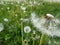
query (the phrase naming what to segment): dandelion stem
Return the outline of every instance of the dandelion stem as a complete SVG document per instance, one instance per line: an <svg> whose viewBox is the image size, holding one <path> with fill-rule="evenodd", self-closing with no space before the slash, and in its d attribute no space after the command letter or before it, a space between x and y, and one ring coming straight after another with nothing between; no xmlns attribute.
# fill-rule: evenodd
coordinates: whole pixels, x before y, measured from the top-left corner
<svg viewBox="0 0 60 45"><path fill-rule="evenodd" d="M44 36L43 32L42 34L39 45L42 45Z"/></svg>
<svg viewBox="0 0 60 45"><path fill-rule="evenodd" d="M22 39L22 45L24 45L23 40L23 23L21 21L21 27Z"/></svg>
<svg viewBox="0 0 60 45"><path fill-rule="evenodd" d="M33 38L33 45L34 45L35 40Z"/></svg>
<svg viewBox="0 0 60 45"><path fill-rule="evenodd" d="M29 45L28 42L28 33L26 38L27 40L27 45Z"/></svg>

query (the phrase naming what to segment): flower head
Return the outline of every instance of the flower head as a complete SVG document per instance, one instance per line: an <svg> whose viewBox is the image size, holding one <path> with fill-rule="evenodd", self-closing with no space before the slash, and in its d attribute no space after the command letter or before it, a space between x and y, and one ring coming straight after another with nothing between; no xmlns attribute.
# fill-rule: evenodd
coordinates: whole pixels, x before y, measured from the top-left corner
<svg viewBox="0 0 60 45"><path fill-rule="evenodd" d="M29 26L25 26L24 29L25 34L26 33L30 33L31 29Z"/></svg>
<svg viewBox="0 0 60 45"><path fill-rule="evenodd" d="M47 14L47 15L49 18L45 18L45 17L40 18L36 17L36 14L31 14L31 21L35 28L36 26L37 30L38 28L40 32L41 30L41 32L51 36L59 36L60 38L60 29L58 27L59 23L58 24L57 21L58 20L58 23L59 21L60 22L58 19L57 18L56 20L53 15ZM50 18L50 17L52 17L54 18Z"/></svg>

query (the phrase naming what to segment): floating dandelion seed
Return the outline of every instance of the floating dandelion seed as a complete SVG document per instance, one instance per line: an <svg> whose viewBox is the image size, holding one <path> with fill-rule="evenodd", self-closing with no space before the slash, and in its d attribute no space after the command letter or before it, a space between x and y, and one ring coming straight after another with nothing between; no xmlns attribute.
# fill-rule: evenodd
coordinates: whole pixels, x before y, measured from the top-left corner
<svg viewBox="0 0 60 45"><path fill-rule="evenodd" d="M36 14L35 13L31 13L31 21L35 28L36 26L37 30L38 28L40 32L41 30L41 32L51 36L53 37L54 36L59 36L60 38L60 29L58 27L59 23L58 22L60 22L59 20L54 18L54 16L50 14L46 14L47 17L44 17L40 18L36 17ZM57 20L58 20L59 21L57 21Z"/></svg>
<svg viewBox="0 0 60 45"><path fill-rule="evenodd" d="M25 26L27 27L24 27L24 32L26 33L30 33L31 29L29 26Z"/></svg>
<svg viewBox="0 0 60 45"><path fill-rule="evenodd" d="M4 27L2 23L0 23L0 33L4 28Z"/></svg>
<svg viewBox="0 0 60 45"><path fill-rule="evenodd" d="M3 21L8 22L8 19L6 18L3 19L5 20Z"/></svg>

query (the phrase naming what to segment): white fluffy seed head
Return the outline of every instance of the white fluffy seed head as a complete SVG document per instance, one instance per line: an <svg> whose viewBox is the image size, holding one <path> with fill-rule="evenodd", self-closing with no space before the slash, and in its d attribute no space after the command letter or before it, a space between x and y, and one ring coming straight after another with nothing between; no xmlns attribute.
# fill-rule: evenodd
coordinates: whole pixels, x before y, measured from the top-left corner
<svg viewBox="0 0 60 45"><path fill-rule="evenodd" d="M0 33L4 28L4 27L2 23L0 23Z"/></svg>
<svg viewBox="0 0 60 45"><path fill-rule="evenodd" d="M46 34L50 36L56 36L60 37L60 32L59 34L60 30L60 28L59 30L57 25L59 25L60 23L58 24L56 21L58 20L59 23L60 21L57 19L47 20L43 17L44 18L39 18L35 15L37 14L31 13L31 21L34 27L36 27L38 30L39 31ZM52 15L52 17L53 17L53 16Z"/></svg>
<svg viewBox="0 0 60 45"><path fill-rule="evenodd" d="M25 26L24 29L25 34L26 33L30 33L31 29L29 26Z"/></svg>

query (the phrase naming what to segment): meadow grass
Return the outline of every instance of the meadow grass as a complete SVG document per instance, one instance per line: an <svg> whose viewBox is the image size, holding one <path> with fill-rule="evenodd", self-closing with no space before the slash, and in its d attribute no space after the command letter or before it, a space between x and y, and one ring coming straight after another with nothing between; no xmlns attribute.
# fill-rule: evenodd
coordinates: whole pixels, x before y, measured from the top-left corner
<svg viewBox="0 0 60 45"><path fill-rule="evenodd" d="M38 35L41 36L41 32L37 31L37 29L31 23L29 20L28 22L24 22L21 20L22 17L24 20L26 18L29 19L31 15L32 12L35 12L37 14L37 16L41 17L42 15L45 15L46 13L49 13L55 16L57 15L57 17L56 18L60 19L60 3L48 3L48 2L39 2L37 4L33 4L32 6L30 6L29 1L26 3L26 2L20 2L20 3L17 3L17 2L10 2L8 1L8 2L2 2L2 1L0 1L0 23L3 23L4 26L4 30L0 32L0 45L22 45L22 40L24 40L27 37L28 38L28 43L29 45L32 45L32 43L35 43L33 45L39 45L39 40L40 38L39 39L35 39L35 41L32 39L33 33L32 33L34 29L36 31L36 35ZM43 45L53 45L53 44L55 45L54 43L52 43L53 42L53 39L51 39L51 37L47 36L45 36L43 41ZM28 34L28 37L26 33L24 33L24 31L22 31L25 26L30 26L31 27L31 32ZM60 42L60 38L58 37L57 38L54 38L57 42ZM21 9L21 6L26 7L25 13L24 10ZM8 19L8 21L4 21L5 18L7 18ZM51 41L51 44L48 44L48 41ZM23 37L22 37L22 32L23 32ZM34 41L34 42L33 41ZM56 44L57 45L57 44ZM60 45L60 44L59 45Z"/></svg>

